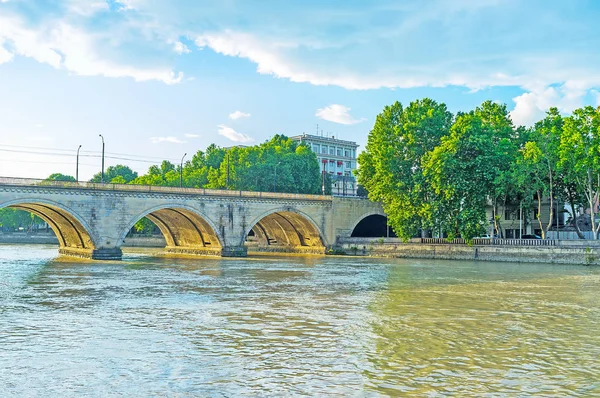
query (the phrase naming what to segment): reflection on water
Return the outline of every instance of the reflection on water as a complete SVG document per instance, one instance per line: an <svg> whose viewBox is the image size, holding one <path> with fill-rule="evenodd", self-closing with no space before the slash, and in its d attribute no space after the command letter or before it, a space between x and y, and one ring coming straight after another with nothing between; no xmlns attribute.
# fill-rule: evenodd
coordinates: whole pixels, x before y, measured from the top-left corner
<svg viewBox="0 0 600 398"><path fill-rule="evenodd" d="M0 385L4 396L177 396L304 395L311 396L492 395L591 396L600 394L600 269L576 266L320 257L268 257L257 259L163 259L131 254L122 262L68 262L54 259L55 248L40 246L0 246Z"/></svg>

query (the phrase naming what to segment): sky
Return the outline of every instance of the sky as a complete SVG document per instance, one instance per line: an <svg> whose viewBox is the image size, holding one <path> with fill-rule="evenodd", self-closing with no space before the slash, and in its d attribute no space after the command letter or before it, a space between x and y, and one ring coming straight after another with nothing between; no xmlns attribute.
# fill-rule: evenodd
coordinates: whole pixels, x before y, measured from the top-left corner
<svg viewBox="0 0 600 398"><path fill-rule="evenodd" d="M79 178L84 181L101 170L102 133L105 142L106 166L125 163L141 174L164 158L176 163L213 143L223 147L261 143L275 134L317 133L354 141L364 148L370 129L382 108L396 101L406 104L425 96L446 104L451 112L469 111L488 99L506 104L516 125L530 125L542 118L547 109L553 105L565 114L584 105L600 106L600 2L593 0L370 0L219 0L0 0L0 176L44 178L55 171L75 176L76 150L81 144Z"/></svg>

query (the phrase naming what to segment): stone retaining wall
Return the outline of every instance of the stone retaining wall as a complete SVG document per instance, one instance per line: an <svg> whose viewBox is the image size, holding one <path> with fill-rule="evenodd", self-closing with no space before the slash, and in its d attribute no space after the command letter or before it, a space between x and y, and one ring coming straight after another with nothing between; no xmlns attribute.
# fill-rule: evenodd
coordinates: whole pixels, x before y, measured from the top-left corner
<svg viewBox="0 0 600 398"><path fill-rule="evenodd" d="M374 238L369 240L363 239L359 241L350 239L346 240L339 240L335 252L336 254L359 255L379 257L402 258L418 258L470 260L514 262L526 262L587 265L600 265L600 246L591 241L589 246L566 247L562 246L554 247L537 246L533 247L520 246L477 246L442 244L427 244L405 243Z"/></svg>

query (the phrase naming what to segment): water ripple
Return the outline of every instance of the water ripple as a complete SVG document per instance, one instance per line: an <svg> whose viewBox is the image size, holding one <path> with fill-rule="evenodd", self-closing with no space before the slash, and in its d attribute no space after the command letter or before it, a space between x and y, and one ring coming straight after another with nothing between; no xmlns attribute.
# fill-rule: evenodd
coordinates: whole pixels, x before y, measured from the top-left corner
<svg viewBox="0 0 600 398"><path fill-rule="evenodd" d="M4 396L242 396L478 396L591 396L600 394L600 272L597 268L538 265L319 257L246 259L162 259L135 255L120 263L66 262L54 259L54 247L2 246L0 262L0 385Z"/></svg>

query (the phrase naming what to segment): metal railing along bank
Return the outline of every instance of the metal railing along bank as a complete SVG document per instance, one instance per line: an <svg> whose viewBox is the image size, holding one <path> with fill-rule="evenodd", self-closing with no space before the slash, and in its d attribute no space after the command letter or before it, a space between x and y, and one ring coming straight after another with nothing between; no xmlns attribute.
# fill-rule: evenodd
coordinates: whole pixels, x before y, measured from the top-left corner
<svg viewBox="0 0 600 398"><path fill-rule="evenodd" d="M477 246L547 246L566 246L566 242L553 239L522 239L476 238L472 240L472 245ZM386 245L398 245L403 243L399 238L375 238L377 237L368 238L350 237L352 238L340 238L340 242L350 244L372 244L374 243ZM445 238L413 238L405 243L414 244L453 245L466 245L465 239L459 238L449 240ZM569 241L569 246L586 245L590 245L594 242L586 241Z"/></svg>
<svg viewBox="0 0 600 398"><path fill-rule="evenodd" d="M39 187L52 187L64 189L80 189L110 191L123 191L149 193L167 193L189 195L218 196L252 198L285 199L317 201L332 201L332 197L325 195L319 195L250 191L212 189L156 186L128 184L97 183L85 182L75 182L53 181L38 179L6 177L0 177L0 186Z"/></svg>
<svg viewBox="0 0 600 398"><path fill-rule="evenodd" d="M510 246L556 246L558 241L551 239L513 239L491 238L474 238L472 241L472 245L487 245ZM450 240L443 238L416 238L411 240L411 242L417 241L418 243L433 244L466 244L465 240L460 238Z"/></svg>

